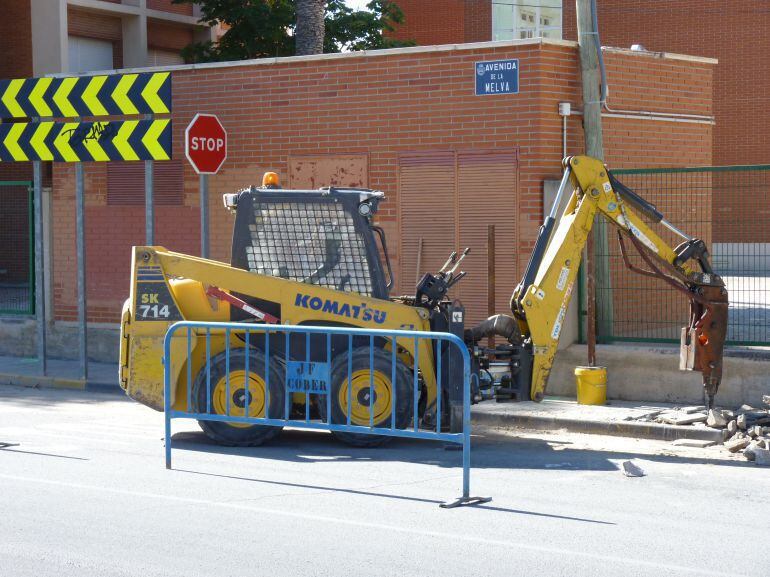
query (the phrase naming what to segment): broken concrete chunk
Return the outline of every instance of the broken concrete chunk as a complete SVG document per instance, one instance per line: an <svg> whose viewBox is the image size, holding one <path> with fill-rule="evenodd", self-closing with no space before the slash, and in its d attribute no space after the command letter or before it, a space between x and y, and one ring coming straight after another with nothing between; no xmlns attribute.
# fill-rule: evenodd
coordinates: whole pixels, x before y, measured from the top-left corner
<svg viewBox="0 0 770 577"><path fill-rule="evenodd" d="M628 477L641 477L646 476L644 472L639 466L635 464L631 461L624 461L622 464L622 470L624 475Z"/></svg>
<svg viewBox="0 0 770 577"><path fill-rule="evenodd" d="M770 449L758 448L754 450L755 457L755 461L756 465L761 466L770 467Z"/></svg>
<svg viewBox="0 0 770 577"><path fill-rule="evenodd" d="M764 404L770 406L770 395L763 395L762 400Z"/></svg>
<svg viewBox="0 0 770 577"><path fill-rule="evenodd" d="M680 410L686 414L689 414L701 411L705 411L706 407L703 405L700 405L696 406L692 406L684 407Z"/></svg>
<svg viewBox="0 0 770 577"><path fill-rule="evenodd" d="M640 415L636 417L627 417L623 420L636 420L650 422L655 420L660 414L664 412L663 410L657 410Z"/></svg>
<svg viewBox="0 0 770 577"><path fill-rule="evenodd" d="M710 409L705 423L710 427L715 428L722 428L726 426L728 422L721 410L717 409Z"/></svg>
<svg viewBox="0 0 770 577"><path fill-rule="evenodd" d="M742 404L737 411L737 414L740 415L749 412L754 411L754 408L747 404Z"/></svg>
<svg viewBox="0 0 770 577"><path fill-rule="evenodd" d="M757 443L752 442L743 450L743 454L746 459L750 461L754 461L756 455L755 450L759 448Z"/></svg>
<svg viewBox="0 0 770 577"><path fill-rule="evenodd" d="M729 432L731 436L735 434L736 433L738 429L736 420L731 420L727 425L727 431Z"/></svg>
<svg viewBox="0 0 770 577"><path fill-rule="evenodd" d="M739 414L739 415L736 420L738 428L745 430L747 427L747 419L745 414Z"/></svg>
<svg viewBox="0 0 770 577"><path fill-rule="evenodd" d="M677 446L688 447L703 448L711 446L716 444L716 442L708 440L688 439L678 439L674 441L673 440L672 445Z"/></svg>
<svg viewBox="0 0 770 577"><path fill-rule="evenodd" d="M763 428L762 426L757 425L752 427L751 428L749 432L752 437L761 437Z"/></svg>
<svg viewBox="0 0 770 577"><path fill-rule="evenodd" d="M726 442L724 446L731 452L735 453L748 446L750 442L748 438L739 438L737 439L732 439Z"/></svg>
<svg viewBox="0 0 770 577"><path fill-rule="evenodd" d="M722 412L723 416L728 420L736 418L735 417L735 412L731 410L723 409Z"/></svg>
<svg viewBox="0 0 770 577"><path fill-rule="evenodd" d="M666 423L670 424L672 420L680 416L680 413L673 411L664 411L655 418L655 421L659 423Z"/></svg>
<svg viewBox="0 0 770 577"><path fill-rule="evenodd" d="M676 426L690 425L695 423L700 422L706 421L707 418L705 413L691 413L674 419L672 424Z"/></svg>

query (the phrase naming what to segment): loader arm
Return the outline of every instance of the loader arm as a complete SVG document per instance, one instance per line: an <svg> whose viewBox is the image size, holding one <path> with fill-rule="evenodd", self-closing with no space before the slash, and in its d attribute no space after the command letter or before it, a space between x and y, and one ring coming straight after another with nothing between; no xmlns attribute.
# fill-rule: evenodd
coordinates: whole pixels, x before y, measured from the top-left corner
<svg viewBox="0 0 770 577"><path fill-rule="evenodd" d="M542 400L557 348L566 312L572 296L583 250L597 215L605 219L617 229L621 249L626 265L637 272L659 278L687 296L690 302L690 325L683 329L680 368L702 372L705 394L711 407L721 381L723 348L726 337L728 298L724 283L711 267L704 242L688 236L666 221L657 209L616 180L601 161L584 155L565 158L565 170L553 208L542 226L523 277L512 296L511 307L525 342L531 347L532 367L529 390L531 400ZM669 246L645 221L661 224L684 240L676 247ZM627 243L637 250L645 264L645 269L634 268L627 256ZM557 211L567 194L571 194L560 217Z"/></svg>
<svg viewBox="0 0 770 577"><path fill-rule="evenodd" d="M239 298L217 299L216 295L223 292L259 298L277 305L276 320L283 324L314 324L370 328L428 330L430 326L427 313L422 309L387 300L252 272L207 259L170 251L162 247L137 246L133 248L131 293L124 307L121 334L120 383L130 397L158 410L163 410L163 367L157 360L162 357L163 340L169 325L178 320L229 321L232 302L244 302ZM437 383L430 344L426 341L420 342L418 352L412 339L398 339L397 343L409 359L417 359L419 370L425 380L427 406L435 406ZM185 354L186 336L182 334L172 340L172 374L180 388L184 388L183 359L203 356ZM224 351L224 339L221 333L213 333L209 355ZM205 346L206 338L193 331L193 349ZM172 388L173 403L185 403L186 399ZM202 367L193 363L194 375ZM234 341L232 346L242 346Z"/></svg>

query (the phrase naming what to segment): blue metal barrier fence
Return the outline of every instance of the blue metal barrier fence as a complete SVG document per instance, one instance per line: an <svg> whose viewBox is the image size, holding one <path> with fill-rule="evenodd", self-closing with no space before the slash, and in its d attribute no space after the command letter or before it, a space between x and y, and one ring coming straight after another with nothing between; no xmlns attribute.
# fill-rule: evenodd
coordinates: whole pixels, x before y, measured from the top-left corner
<svg viewBox="0 0 770 577"><path fill-rule="evenodd" d="M336 432L356 436L364 435L426 439L455 444L462 446L463 480L462 497L440 506L445 508L486 502L492 499L470 496L470 448L471 425L470 354L462 340L451 333L335 327L182 321L169 327L164 340L164 391L166 468L171 468L171 418L195 419L202 423L228 423L232 426L292 427ZM431 355L435 372L435 420L421 425L419 411L427 375L420 374L421 355ZM452 426L449 432L442 432L442 395L445 405L461 404L462 427ZM453 374L446 364L452 360L450 347L459 352L462 363L462 383L444 383L441 376ZM353 415L353 394L358 408L368 409L368 426L360 411ZM300 415L292 400L304 396L304 415ZM253 399L254 380L262 392L262 399ZM377 394L378 388L388 377L390 385ZM374 420L377 411L389 416ZM311 405L319 413L311 419ZM183 358L172 359L172 349ZM389 373L381 369L389 361ZM406 398L404 393L410 384L411 390ZM182 391L186 398L177 398Z"/></svg>

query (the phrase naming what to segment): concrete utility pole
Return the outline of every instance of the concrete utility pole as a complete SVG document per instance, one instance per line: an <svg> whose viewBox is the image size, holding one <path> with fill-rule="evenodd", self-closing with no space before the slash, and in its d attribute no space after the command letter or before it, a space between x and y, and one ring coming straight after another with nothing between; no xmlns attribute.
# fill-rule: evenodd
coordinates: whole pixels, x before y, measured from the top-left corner
<svg viewBox="0 0 770 577"><path fill-rule="evenodd" d="M586 154L599 159L604 160L601 114L603 104L601 100L599 59L597 38L599 31L595 29L592 8L593 0L576 0L577 25L583 96L583 122ZM593 237L590 234L586 246L587 327L588 363L590 367L596 364L596 247L600 248L603 255L607 255L607 239L605 223L600 219L595 222Z"/></svg>

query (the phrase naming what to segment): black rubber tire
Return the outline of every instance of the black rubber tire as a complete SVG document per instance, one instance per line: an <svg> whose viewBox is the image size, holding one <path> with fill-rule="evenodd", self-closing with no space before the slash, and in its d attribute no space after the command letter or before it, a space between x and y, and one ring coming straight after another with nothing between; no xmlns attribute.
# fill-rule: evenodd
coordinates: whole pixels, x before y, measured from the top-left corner
<svg viewBox="0 0 770 577"><path fill-rule="evenodd" d="M413 425L413 402L412 371L397 357L396 362L396 428L405 429ZM338 402L339 393L348 376L348 352L344 351L336 356L333 360L330 372L331 378L331 407L333 424L347 424L347 415ZM350 433L333 431L334 436L348 445L358 447L379 447L390 441L392 437L386 436ZM389 382L391 374L391 352L375 348L373 354L373 369L387 375ZM351 358L352 372L370 369L369 346L352 349ZM327 422L326 397L319 397L319 410L322 421ZM381 425L390 428L391 418L388 414L378 422L374 422L375 426Z"/></svg>
<svg viewBox="0 0 770 577"><path fill-rule="evenodd" d="M198 420L199 425L208 437L220 444L230 446L257 446L275 438L283 428L279 426L255 425L247 427L235 427L226 422ZM278 363L271 360L269 389L270 395L269 417L282 417L284 413L285 389L285 369ZM194 410L199 413L207 413L207 367L203 366L196 377L193 387L193 398ZM222 352L210 358L211 378L212 411L214 411L213 400L215 384L226 375L227 365L226 353ZM253 373L265 380L265 355L256 349L249 349L249 373ZM231 349L229 364L231 372L246 369L246 348L241 348ZM232 395L237 391L231 391Z"/></svg>

